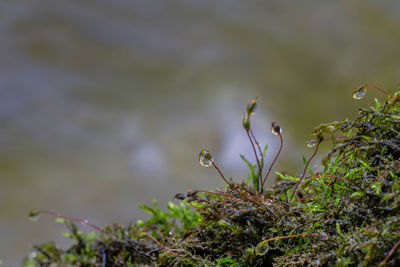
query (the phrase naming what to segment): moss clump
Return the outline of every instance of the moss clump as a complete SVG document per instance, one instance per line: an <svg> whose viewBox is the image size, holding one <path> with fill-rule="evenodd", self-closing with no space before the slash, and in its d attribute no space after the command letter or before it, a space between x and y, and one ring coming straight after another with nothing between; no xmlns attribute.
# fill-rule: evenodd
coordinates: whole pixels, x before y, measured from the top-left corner
<svg viewBox="0 0 400 267"><path fill-rule="evenodd" d="M38 245L25 261L25 266L75 265L80 266L127 266L148 265L171 266L361 266L374 266L379 265L400 266L400 253L398 248L400 233L400 91L381 103L377 101L372 109L360 109L360 116L354 121L334 122L318 126L313 132L317 135L316 148L323 139L332 139L333 146L329 154L324 158L321 171L315 172L306 166L304 174L300 177L278 173L278 180L275 186L264 190L259 190L263 182L255 164L248 163L251 168L249 179L254 185L230 182L228 187L212 192L198 190L189 192L180 205L169 203L166 213L159 209L155 202L153 207L142 205L143 209L150 213L152 217L146 221L138 221L135 225L125 226L118 225L108 226L98 234L82 234L70 220L62 220L71 231L66 235L76 241L70 249L62 250L52 243ZM246 117L245 131L250 132L250 117ZM177 199L184 199L181 193Z"/></svg>

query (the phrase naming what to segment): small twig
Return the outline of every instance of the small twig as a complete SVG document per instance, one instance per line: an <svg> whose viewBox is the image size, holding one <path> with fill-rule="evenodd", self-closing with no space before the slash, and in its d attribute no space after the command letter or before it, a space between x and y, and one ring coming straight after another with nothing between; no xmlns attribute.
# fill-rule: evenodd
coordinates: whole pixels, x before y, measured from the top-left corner
<svg viewBox="0 0 400 267"><path fill-rule="evenodd" d="M268 176L270 173L276 161L280 154L283 147L283 140L280 132L277 132L278 136L279 134L280 140L280 147L277 154L276 155L267 172L262 182L262 188L263 188Z"/></svg>
<svg viewBox="0 0 400 267"><path fill-rule="evenodd" d="M180 255L174 252L170 249L159 242L159 241L149 234L145 232L141 232L143 233L140 233L140 235L143 235L151 239L158 245L165 250L171 254L177 257L185 257L182 255Z"/></svg>
<svg viewBox="0 0 400 267"><path fill-rule="evenodd" d="M317 194L315 193L314 193L310 195L299 199L298 201L301 202L307 199L315 196Z"/></svg>
<svg viewBox="0 0 400 267"><path fill-rule="evenodd" d="M254 141L258 149L260 155L261 169L261 170L263 169L263 165L264 161L263 158L264 156L259 143L256 138L251 128L249 130L252 138L253 138Z"/></svg>
<svg viewBox="0 0 400 267"><path fill-rule="evenodd" d="M129 240L127 240L128 245L129 243L130 248L134 250L134 251L140 255L141 255L150 259L151 260L153 260L150 256L145 253L140 251L134 246L133 246L131 241Z"/></svg>
<svg viewBox="0 0 400 267"><path fill-rule="evenodd" d="M266 240L266 242L267 242L280 239L290 238L304 236L310 235L309 233L304 233L300 234L287 236L283 236L271 238ZM320 233L312 233L311 235L319 235L324 239L326 240L328 238L324 236Z"/></svg>
<svg viewBox="0 0 400 267"><path fill-rule="evenodd" d="M319 137L317 141L316 147L314 152L306 164L302 174L299 180L296 185L294 190L290 199L290 203L291 202L299 185L303 179L309 165L309 164L311 161L315 156L318 150L319 146L323 139L322 137Z"/></svg>
<svg viewBox="0 0 400 267"><path fill-rule="evenodd" d="M252 146L255 157L257 164L259 172L258 179L258 186L261 193L263 192L262 181L262 170L260 165L260 161L257 155L256 149L253 141L250 135L250 131L246 131L248 137L250 141L251 145Z"/></svg>
<svg viewBox="0 0 400 267"><path fill-rule="evenodd" d="M92 228L107 235L110 239L114 239L112 235L102 228L96 225L91 223L87 220L85 218L85 220L77 218L65 216L61 214L56 213L51 211L45 210L37 210L38 214L39 213L47 214L52 216L70 221L77 222Z"/></svg>
<svg viewBox="0 0 400 267"><path fill-rule="evenodd" d="M388 92L381 88L375 85L371 84L364 84L363 86L367 87L371 87L376 89L383 93L383 94L387 95L388 93Z"/></svg>
<svg viewBox="0 0 400 267"><path fill-rule="evenodd" d="M399 247L400 245L400 239L393 247L385 258L384 260L379 263L379 266L385 266L386 264L390 259Z"/></svg>
<svg viewBox="0 0 400 267"><path fill-rule="evenodd" d="M213 160L210 160L212 164L219 174L224 181L234 190L242 196L247 200L257 205L259 205L258 203L248 198L242 194L241 193L240 191L229 182L228 181L224 176L220 170L214 162ZM244 191L248 192L247 190Z"/></svg>

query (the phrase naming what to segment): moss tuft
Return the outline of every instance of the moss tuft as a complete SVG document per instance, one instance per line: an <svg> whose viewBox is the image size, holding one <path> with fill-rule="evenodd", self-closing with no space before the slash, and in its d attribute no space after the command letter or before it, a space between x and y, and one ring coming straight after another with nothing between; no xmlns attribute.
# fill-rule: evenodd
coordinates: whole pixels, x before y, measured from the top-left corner
<svg viewBox="0 0 400 267"><path fill-rule="evenodd" d="M180 195L181 205L168 203L167 212L159 209L156 202L152 206L140 205L152 217L146 221L139 221L135 224L127 226L117 225L107 226L98 233L82 234L71 220L63 220L70 231L65 235L75 241L67 250L59 249L55 243L47 243L35 246L33 252L26 258L25 266L73 265L78 266L128 266L147 265L170 266L378 266L400 266L400 234L400 91L393 96L387 95L385 102L376 101L374 107L360 110L360 116L355 120L322 124L314 129L314 133L318 138L318 144L324 140L332 140L333 147L322 163L323 171L315 172L307 166L312 157L306 163L303 175L299 177L279 172L276 185L263 190L262 170L265 162L250 163L246 161L250 169L249 183L237 183L230 181L227 187L211 192L202 190L190 191L186 196ZM251 129L250 112L244 127L252 141L256 141ZM260 150L259 159L263 159L265 152ZM212 166L217 168L211 158Z"/></svg>

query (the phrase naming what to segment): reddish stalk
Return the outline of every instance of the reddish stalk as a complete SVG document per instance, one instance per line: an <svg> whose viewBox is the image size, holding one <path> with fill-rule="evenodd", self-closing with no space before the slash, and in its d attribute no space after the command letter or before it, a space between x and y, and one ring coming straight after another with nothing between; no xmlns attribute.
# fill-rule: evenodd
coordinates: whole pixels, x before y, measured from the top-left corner
<svg viewBox="0 0 400 267"><path fill-rule="evenodd" d="M212 164L219 174L224 181L234 190L241 195L247 200L257 205L259 205L258 203L252 200L241 194L242 193L229 182L228 181L224 176L220 170L214 162L213 160L210 160ZM247 189L246 192L248 192Z"/></svg>
<svg viewBox="0 0 400 267"><path fill-rule="evenodd" d="M317 141L317 144L314 152L307 162L302 174L297 184L296 185L294 190L290 199L290 203L291 202L299 185L302 181L303 179L310 162L315 156L318 150L319 146L323 139L321 138L323 137L319 137Z"/></svg>
<svg viewBox="0 0 400 267"><path fill-rule="evenodd" d="M267 172L262 182L262 183L261 187L263 188L268 176L270 173L276 161L280 154L283 147L283 139L280 132L277 132L278 136L279 134L280 140L280 147L277 154L276 155Z"/></svg>
<svg viewBox="0 0 400 267"><path fill-rule="evenodd" d="M250 130L246 130L247 135L250 141L256 160L259 171L258 185L259 187L260 192L263 193L262 180L262 170L260 164L259 158L258 158L255 146L253 141L250 135Z"/></svg>
<svg viewBox="0 0 400 267"><path fill-rule="evenodd" d="M387 95L388 93L388 92L381 88L375 85L371 84L363 84L362 86L374 88L378 90L384 94Z"/></svg>
<svg viewBox="0 0 400 267"><path fill-rule="evenodd" d="M385 258L384 260L379 263L379 266L385 266L386 264L390 259L399 247L400 245L400 239L393 247Z"/></svg>
<svg viewBox="0 0 400 267"><path fill-rule="evenodd" d="M88 220L84 220L77 218L70 217L64 216L60 214L51 211L45 210L37 210L37 212L41 214L41 213L46 214L59 218L75 222L77 222L92 228L107 235L111 239L113 239L112 235L102 228L89 222Z"/></svg>
<svg viewBox="0 0 400 267"><path fill-rule="evenodd" d="M307 199L315 196L317 194L315 193L314 193L310 195L302 198L297 201L301 202Z"/></svg>
<svg viewBox="0 0 400 267"><path fill-rule="evenodd" d="M210 160L213 166L219 174L220 176L225 182L226 183L234 190L240 194L240 192L226 179L218 167L214 162L213 160Z"/></svg>
<svg viewBox="0 0 400 267"><path fill-rule="evenodd" d="M159 242L159 241L149 234L145 232L141 232L143 233L140 233L140 235L143 235L151 239L159 246L168 252L176 257L185 257L174 252L170 249Z"/></svg>
<svg viewBox="0 0 400 267"><path fill-rule="evenodd" d="M309 233L304 233L300 234L287 236L283 236L271 238L266 240L265 242L268 243L270 241L281 239L297 237L310 235ZM327 237L320 233L312 233L311 235L318 235L322 237L323 239L327 240Z"/></svg>
<svg viewBox="0 0 400 267"><path fill-rule="evenodd" d="M261 169L262 170L263 170L264 160L264 156L261 149L260 145L255 136L251 128L249 130L252 138L253 138L254 141L258 149L260 155Z"/></svg>

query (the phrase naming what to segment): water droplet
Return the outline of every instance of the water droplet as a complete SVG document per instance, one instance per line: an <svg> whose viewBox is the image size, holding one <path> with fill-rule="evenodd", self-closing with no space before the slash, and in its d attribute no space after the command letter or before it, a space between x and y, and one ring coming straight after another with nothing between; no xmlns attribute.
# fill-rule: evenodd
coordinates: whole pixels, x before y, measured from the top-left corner
<svg viewBox="0 0 400 267"><path fill-rule="evenodd" d="M82 221L83 225L84 223L85 225L89 223L90 222L86 219Z"/></svg>
<svg viewBox="0 0 400 267"><path fill-rule="evenodd" d="M282 130L279 125L275 122L272 122L271 125L271 132L275 135L281 134Z"/></svg>
<svg viewBox="0 0 400 267"><path fill-rule="evenodd" d="M362 86L356 87L353 91L353 98L356 99L361 99L365 97L366 93L366 87L364 85L360 85Z"/></svg>
<svg viewBox="0 0 400 267"><path fill-rule="evenodd" d="M177 193L174 197L174 199L179 200L184 200L185 199L185 195L181 193Z"/></svg>
<svg viewBox="0 0 400 267"><path fill-rule="evenodd" d="M30 220L36 222L39 218L41 213L40 211L36 209L32 209L29 213L29 215L28 215Z"/></svg>
<svg viewBox="0 0 400 267"><path fill-rule="evenodd" d="M213 158L210 152L204 149L200 151L199 156L199 160L200 164L206 167L208 167L212 165Z"/></svg>
<svg viewBox="0 0 400 267"><path fill-rule="evenodd" d="M306 143L307 147L311 147L310 148L315 146L316 142L315 140L308 140Z"/></svg>

